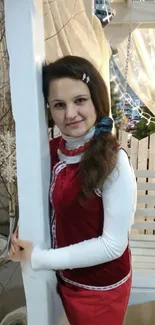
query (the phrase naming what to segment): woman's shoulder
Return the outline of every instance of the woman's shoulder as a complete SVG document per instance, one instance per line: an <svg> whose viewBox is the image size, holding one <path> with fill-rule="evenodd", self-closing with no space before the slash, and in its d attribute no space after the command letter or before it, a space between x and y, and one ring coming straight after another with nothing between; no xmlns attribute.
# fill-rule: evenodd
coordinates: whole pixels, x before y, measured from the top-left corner
<svg viewBox="0 0 155 325"><path fill-rule="evenodd" d="M118 160L120 161L124 161L122 162L126 161L125 162L130 164L130 159L128 154L126 150L120 145L119 145L117 149L118 155Z"/></svg>
<svg viewBox="0 0 155 325"><path fill-rule="evenodd" d="M124 160L125 159L126 160L127 158L128 162L130 161L129 156L127 152L119 142L118 140L116 141L115 150L116 150L118 159L123 159Z"/></svg>

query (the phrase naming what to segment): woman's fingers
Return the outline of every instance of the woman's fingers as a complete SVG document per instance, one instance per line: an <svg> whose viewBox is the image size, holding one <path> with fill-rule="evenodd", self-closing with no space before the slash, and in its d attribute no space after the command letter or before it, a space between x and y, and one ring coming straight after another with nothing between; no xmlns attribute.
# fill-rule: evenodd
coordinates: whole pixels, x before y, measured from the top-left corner
<svg viewBox="0 0 155 325"><path fill-rule="evenodd" d="M18 238L18 233L19 227L17 226L14 233L13 233L16 238Z"/></svg>
<svg viewBox="0 0 155 325"><path fill-rule="evenodd" d="M10 248L10 252L13 254L15 254L16 250L15 246L12 244Z"/></svg>
<svg viewBox="0 0 155 325"><path fill-rule="evenodd" d="M13 255L11 254L16 254L19 250L20 252L20 247L17 243L17 238L15 233L11 235L11 244L9 252L9 254Z"/></svg>
<svg viewBox="0 0 155 325"><path fill-rule="evenodd" d="M17 241L18 239L18 226L15 231L11 236L11 244L9 252L9 258L10 260L14 260L15 259L15 255L18 259L18 255L20 251L20 246L19 246Z"/></svg>
<svg viewBox="0 0 155 325"><path fill-rule="evenodd" d="M8 259L11 260L12 260L13 256L15 255L15 251L14 251L13 247L11 247L8 254Z"/></svg>
<svg viewBox="0 0 155 325"><path fill-rule="evenodd" d="M18 226L13 234L12 232L11 239L11 243L17 244L16 243L17 238L18 240Z"/></svg>
<svg viewBox="0 0 155 325"><path fill-rule="evenodd" d="M13 233L11 236L11 242L14 244L16 244L16 241L18 237L17 238L16 233Z"/></svg>
<svg viewBox="0 0 155 325"><path fill-rule="evenodd" d="M18 252L19 252L20 248L19 247L12 244L9 251L8 256L9 254L9 258L13 256Z"/></svg>
<svg viewBox="0 0 155 325"><path fill-rule="evenodd" d="M20 248L17 244L13 243L12 244L12 250L14 254L20 250Z"/></svg>

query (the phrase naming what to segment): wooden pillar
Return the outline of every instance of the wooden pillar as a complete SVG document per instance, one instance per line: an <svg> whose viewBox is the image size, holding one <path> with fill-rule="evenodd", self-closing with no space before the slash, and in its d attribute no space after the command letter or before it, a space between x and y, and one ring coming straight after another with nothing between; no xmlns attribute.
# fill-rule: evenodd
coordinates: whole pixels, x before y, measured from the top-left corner
<svg viewBox="0 0 155 325"><path fill-rule="evenodd" d="M48 200L50 176L50 162L49 155L48 136L44 108L44 103L42 93L42 86L41 77L42 63L45 57L44 38L44 32L42 0L28 0L24 1L18 0L5 0L6 37L10 61L10 74L11 94L13 114L16 125L16 146L17 152L18 184L19 205L20 217L20 228L19 230L21 239L32 241L35 244L44 244L44 247L50 247L50 241ZM33 272L30 266L22 264L22 268L25 292L26 296L28 316L28 325L57 325L62 312L60 302L55 289L56 282L54 273L51 271Z"/></svg>

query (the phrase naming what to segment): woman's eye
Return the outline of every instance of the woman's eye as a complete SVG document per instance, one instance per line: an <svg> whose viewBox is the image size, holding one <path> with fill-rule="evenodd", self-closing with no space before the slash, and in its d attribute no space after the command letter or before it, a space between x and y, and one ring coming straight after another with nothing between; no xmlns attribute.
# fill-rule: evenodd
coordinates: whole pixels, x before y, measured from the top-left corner
<svg viewBox="0 0 155 325"><path fill-rule="evenodd" d="M75 103L79 105L84 103L87 99L85 98L79 98L75 101L77 102Z"/></svg>
<svg viewBox="0 0 155 325"><path fill-rule="evenodd" d="M54 108L58 108L59 109L64 108L65 104L60 102L61 103L56 103L54 106Z"/></svg>

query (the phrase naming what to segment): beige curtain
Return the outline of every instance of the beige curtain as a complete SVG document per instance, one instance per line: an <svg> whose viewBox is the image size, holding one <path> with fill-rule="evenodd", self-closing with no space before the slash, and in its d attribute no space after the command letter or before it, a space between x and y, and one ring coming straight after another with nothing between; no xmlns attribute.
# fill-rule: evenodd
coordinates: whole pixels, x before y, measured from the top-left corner
<svg viewBox="0 0 155 325"><path fill-rule="evenodd" d="M97 68L101 73L107 84L109 89L109 46L105 37L103 30L99 21L96 17L92 17L93 25L90 21L87 16L86 11L83 0L60 0L50 1L44 1L45 32L46 48L46 56L48 61L53 61L65 55L75 55L84 57L91 61ZM86 0L90 1L91 4L91 0Z"/></svg>
<svg viewBox="0 0 155 325"><path fill-rule="evenodd" d="M131 87L144 104L148 107L153 114L155 114L155 79L154 75L155 67L155 29L136 29L132 34L132 39L131 44L129 61L128 78L128 82ZM118 54L115 58L116 61L123 75L125 71L127 52L127 43L128 43L127 39L119 45L118 50Z"/></svg>

